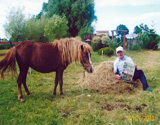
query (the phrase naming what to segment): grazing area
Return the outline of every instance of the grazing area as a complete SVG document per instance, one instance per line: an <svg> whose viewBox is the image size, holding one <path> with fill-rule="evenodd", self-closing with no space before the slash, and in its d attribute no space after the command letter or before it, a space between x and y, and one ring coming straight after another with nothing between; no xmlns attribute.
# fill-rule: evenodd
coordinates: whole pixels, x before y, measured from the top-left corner
<svg viewBox="0 0 160 125"><path fill-rule="evenodd" d="M16 79L18 78L12 78L11 72L6 71L5 75L5 79L0 79L0 125L19 124L54 124L58 125L65 124L71 125L72 124L99 124L97 125L111 124L160 124L160 77L160 51L146 50L140 51L127 51L124 55L130 56L137 65L139 69L143 69L143 70L146 75L148 83L153 91L150 93L138 88L134 88L130 85L123 83L130 87L133 92L124 92L128 87L120 91L121 88L113 90L116 92L106 92L110 88L102 89L106 91L105 92L90 88L84 85L86 81L89 76L85 72L85 78L83 83L83 67L80 63L74 64L69 65L64 72L63 77L63 89L64 95L60 95L59 89L57 89L57 94L55 97L53 94L54 81L55 77L55 72L43 74L31 69L31 74L28 73L26 82L31 93L28 97L24 95L26 102L22 103L18 100L18 94ZM108 57L104 56L100 56L97 52L92 52L92 62L99 76L104 75L105 71L100 73L97 69L103 64L108 65L106 62L115 60L117 56ZM7 52L7 50L0 50L0 54ZM22 91L24 94L25 91L22 86ZM113 77L111 73L109 77ZM108 86L104 82L103 86L104 85ZM1 60L3 56L0 56ZM108 70L105 67L104 70ZM108 82L106 78L106 83ZM18 71L18 65L17 68Z"/></svg>

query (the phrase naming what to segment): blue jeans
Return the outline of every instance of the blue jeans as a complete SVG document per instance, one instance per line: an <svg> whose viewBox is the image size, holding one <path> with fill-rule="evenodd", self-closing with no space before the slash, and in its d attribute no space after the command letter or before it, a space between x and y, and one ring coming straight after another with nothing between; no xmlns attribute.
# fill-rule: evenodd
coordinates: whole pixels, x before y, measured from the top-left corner
<svg viewBox="0 0 160 125"><path fill-rule="evenodd" d="M145 76L143 71L141 70L136 70L134 73L133 80L141 79L140 80L143 86L144 91L145 90L149 87Z"/></svg>

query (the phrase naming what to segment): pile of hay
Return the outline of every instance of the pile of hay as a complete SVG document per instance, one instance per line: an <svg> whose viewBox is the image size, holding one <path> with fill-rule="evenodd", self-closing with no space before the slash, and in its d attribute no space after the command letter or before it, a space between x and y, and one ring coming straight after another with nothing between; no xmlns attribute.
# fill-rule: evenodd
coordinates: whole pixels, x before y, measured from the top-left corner
<svg viewBox="0 0 160 125"><path fill-rule="evenodd" d="M131 93L135 92L136 89L134 88L132 84L129 84L121 80L116 79L115 75L113 73L113 62L106 62L106 61L102 63L99 66L95 67L94 72L89 74L90 73L86 73L85 76L84 82L80 82L83 83L85 89L95 90L99 92L106 93ZM137 85L137 89L142 88L141 82L138 80L133 82Z"/></svg>

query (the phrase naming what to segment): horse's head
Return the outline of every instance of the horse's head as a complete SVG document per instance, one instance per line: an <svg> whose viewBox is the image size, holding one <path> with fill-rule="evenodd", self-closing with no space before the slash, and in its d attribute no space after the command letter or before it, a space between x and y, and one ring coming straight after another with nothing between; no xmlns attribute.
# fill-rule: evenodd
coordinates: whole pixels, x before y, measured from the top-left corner
<svg viewBox="0 0 160 125"><path fill-rule="evenodd" d="M90 52L84 51L84 47L82 44L81 49L82 49L81 53L82 51L81 55L82 53L81 63L86 71L89 73L92 73L94 69L93 66L91 59L91 53Z"/></svg>

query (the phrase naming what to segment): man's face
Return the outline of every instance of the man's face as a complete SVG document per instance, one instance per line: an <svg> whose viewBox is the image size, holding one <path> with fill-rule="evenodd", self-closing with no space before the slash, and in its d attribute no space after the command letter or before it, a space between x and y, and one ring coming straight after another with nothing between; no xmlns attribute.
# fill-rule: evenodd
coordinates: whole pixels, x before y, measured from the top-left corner
<svg viewBox="0 0 160 125"><path fill-rule="evenodd" d="M119 51L118 50L117 55L119 58L119 59L123 59L124 55L124 52L123 51Z"/></svg>

